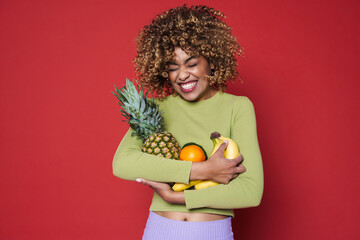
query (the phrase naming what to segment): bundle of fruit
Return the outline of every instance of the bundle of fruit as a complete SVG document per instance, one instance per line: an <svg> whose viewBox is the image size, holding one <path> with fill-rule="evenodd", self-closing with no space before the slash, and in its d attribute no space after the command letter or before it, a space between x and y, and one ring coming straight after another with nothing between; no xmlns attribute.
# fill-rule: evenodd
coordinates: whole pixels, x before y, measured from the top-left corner
<svg viewBox="0 0 360 240"><path fill-rule="evenodd" d="M214 147L211 156L217 151L221 144L227 141L228 145L224 152L224 157L228 159L232 159L236 158L239 154L239 150L237 144L231 139L223 136L217 132L213 132L210 137L214 144ZM202 147L194 143L189 143L183 147L180 153L180 160L191 161L195 162L206 161L206 154ZM218 185L219 183L209 180L201 181L203 180L193 180L188 184L176 183L173 187L173 191L182 191L191 187L194 186L196 190L203 189L209 187Z"/></svg>
<svg viewBox="0 0 360 240"><path fill-rule="evenodd" d="M127 119L123 121L127 122L133 130L132 135L142 140L143 144L141 148L143 152L170 159L183 160L196 162L205 161L207 157L205 152L202 147L194 143L190 143L185 145L182 150L173 135L165 130L164 120L159 109L159 106L155 103L153 98L149 99L146 98L147 93L144 93L142 86L136 86L128 79L126 79L126 85L121 89L115 86L116 93L112 92L118 99L122 114ZM215 147L210 155L212 156L224 141L228 141L228 145L224 153L225 158L232 159L239 155L239 151L237 145L232 139L221 136L219 133L215 132L210 135ZM176 183L173 187L173 191L182 191L195 185L195 189L201 189L220 184L209 180L205 181L195 180L188 184Z"/></svg>

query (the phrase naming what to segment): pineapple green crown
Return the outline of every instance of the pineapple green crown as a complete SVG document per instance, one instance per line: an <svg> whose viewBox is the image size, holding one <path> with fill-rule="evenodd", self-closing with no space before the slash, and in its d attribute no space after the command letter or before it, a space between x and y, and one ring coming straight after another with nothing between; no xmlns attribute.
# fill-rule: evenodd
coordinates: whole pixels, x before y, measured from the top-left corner
<svg viewBox="0 0 360 240"><path fill-rule="evenodd" d="M155 133L159 133L165 131L164 120L159 109L159 106L155 103L153 98L147 100L147 93L148 92L144 93L143 86L136 85L128 79L126 79L126 85L121 89L115 86L115 91L117 92L112 92L117 98L122 109L120 109L122 115L126 118L125 122L127 122L134 131L131 136L136 136L144 142L149 136Z"/></svg>

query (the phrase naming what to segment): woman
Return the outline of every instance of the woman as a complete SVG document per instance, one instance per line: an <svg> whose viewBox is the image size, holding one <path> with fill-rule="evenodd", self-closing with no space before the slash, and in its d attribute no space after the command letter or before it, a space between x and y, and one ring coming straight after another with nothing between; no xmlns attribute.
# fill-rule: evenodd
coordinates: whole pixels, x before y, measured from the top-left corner
<svg viewBox="0 0 360 240"><path fill-rule="evenodd" d="M231 227L231 219L234 215L232 209L257 206L261 200L263 188L263 177L261 156L257 139L255 113L251 102L248 98L222 93L226 88L226 81L238 78L236 56L242 54L242 50L230 32L230 28L221 19L225 16L220 12L205 6L195 6L189 7L185 5L165 12L157 16L150 25L144 27L138 38L137 55L134 60L140 81L150 92L158 94L162 98L159 102L160 108L164 115L167 130L175 136L181 146L189 142L195 142L203 146L208 155L212 152L213 145L209 138L211 132L218 131L223 135L231 138L238 144L241 155L235 159L230 160L222 157L227 143L222 144L218 151L205 162L195 163L184 161L177 161L161 158L141 152L140 147L142 143L131 136L131 129L124 137L115 155L113 165L114 175L124 179L135 180L154 189L154 195L143 239L234 239ZM173 192L167 183L172 182L180 182L187 183L191 180L207 180L207 178L223 184L200 190L186 190L182 192Z"/></svg>

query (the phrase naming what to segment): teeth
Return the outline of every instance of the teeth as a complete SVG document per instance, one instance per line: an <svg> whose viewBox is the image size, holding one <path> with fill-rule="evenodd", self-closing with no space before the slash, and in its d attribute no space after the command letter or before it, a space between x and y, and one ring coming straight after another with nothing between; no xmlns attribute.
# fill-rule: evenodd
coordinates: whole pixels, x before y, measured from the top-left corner
<svg viewBox="0 0 360 240"><path fill-rule="evenodd" d="M180 86L184 89L189 89L195 86L196 84L196 82L192 82L192 83L183 84Z"/></svg>

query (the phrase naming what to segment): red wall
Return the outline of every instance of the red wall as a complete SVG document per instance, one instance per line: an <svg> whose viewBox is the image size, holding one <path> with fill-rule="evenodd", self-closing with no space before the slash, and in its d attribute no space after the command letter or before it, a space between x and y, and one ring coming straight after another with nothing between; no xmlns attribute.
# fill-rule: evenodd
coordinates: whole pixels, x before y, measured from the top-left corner
<svg viewBox="0 0 360 240"><path fill-rule="evenodd" d="M80 1L3 0L0 4L0 76L1 142L0 157L0 239L140 239L145 223L151 198L151 190L142 185L118 179L112 175L112 156L127 127L122 121L117 103L111 93L114 84L122 85L127 77L134 77L132 60L135 54L135 38L141 27L157 14L171 7L182 5L183 1L154 0L149 1L84 0ZM359 106L360 5L358 1L280 1L246 1L222 0L205 3L223 11L228 17L227 21L246 50L246 57L240 61L239 68L244 84L232 84L229 93L250 96L256 107L259 139L263 156L265 176L265 189L262 204L257 208L237 210L233 225L236 239L360 239L359 227L359 121ZM190 5L206 1L188 1Z"/></svg>

